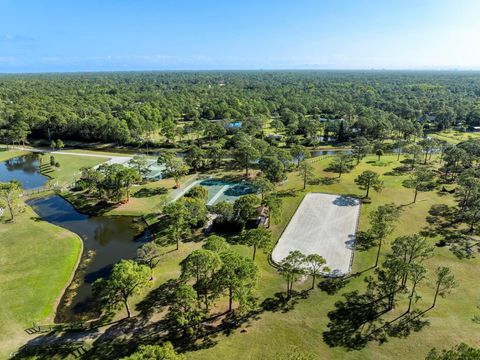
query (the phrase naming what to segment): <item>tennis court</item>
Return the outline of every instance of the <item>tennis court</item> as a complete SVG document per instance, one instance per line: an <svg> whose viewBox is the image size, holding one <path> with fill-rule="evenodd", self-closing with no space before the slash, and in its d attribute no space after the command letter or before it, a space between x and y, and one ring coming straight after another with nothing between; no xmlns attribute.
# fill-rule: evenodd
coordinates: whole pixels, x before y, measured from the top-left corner
<svg viewBox="0 0 480 360"><path fill-rule="evenodd" d="M233 202L240 196L254 193L255 191L252 185L246 182L240 182L226 181L221 179L209 178L207 179L199 179L189 183L181 189L176 190L172 195L172 200L174 201L178 199L188 192L191 189L196 186L201 186L206 188L208 192L207 206L211 206L223 201Z"/></svg>
<svg viewBox="0 0 480 360"><path fill-rule="evenodd" d="M272 260L278 263L288 255L290 251L298 250L306 255L315 253L324 257L330 270L330 276L339 276L350 273L355 244L355 236L360 210L360 200L346 196L316 193L309 193L304 198L272 252Z"/></svg>

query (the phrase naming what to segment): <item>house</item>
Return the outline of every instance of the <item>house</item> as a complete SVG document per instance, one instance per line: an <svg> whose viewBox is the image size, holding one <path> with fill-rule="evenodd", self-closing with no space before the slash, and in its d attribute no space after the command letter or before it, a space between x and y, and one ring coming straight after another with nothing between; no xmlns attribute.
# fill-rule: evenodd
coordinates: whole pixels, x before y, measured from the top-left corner
<svg viewBox="0 0 480 360"><path fill-rule="evenodd" d="M265 206L261 205L256 209L257 211L258 216L257 219L257 227L262 227L260 226L267 227L268 227L269 221L269 208Z"/></svg>

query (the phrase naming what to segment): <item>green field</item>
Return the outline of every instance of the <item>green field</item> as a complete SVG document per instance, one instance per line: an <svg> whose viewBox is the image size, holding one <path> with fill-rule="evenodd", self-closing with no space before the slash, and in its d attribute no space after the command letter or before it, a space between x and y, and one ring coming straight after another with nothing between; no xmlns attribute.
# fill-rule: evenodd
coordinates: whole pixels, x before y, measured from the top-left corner
<svg viewBox="0 0 480 360"><path fill-rule="evenodd" d="M19 150L7 150L4 149L0 150L0 161L4 161L9 159L15 157L27 154L27 152Z"/></svg>
<svg viewBox="0 0 480 360"><path fill-rule="evenodd" d="M297 346L321 359L422 359L431 347L448 348L462 341L472 345L479 345L480 341L477 335L480 328L471 319L477 312L480 298L476 293L476 284L480 274L480 262L479 258L459 260L446 248L435 248L435 256L426 262L430 275L439 265L450 266L460 286L445 299L440 299L436 308L426 313L430 324L419 332L415 332L404 338L391 337L384 345L372 342L361 350L349 351L340 347L330 348L322 339L323 333L327 330L328 312L333 310L335 301L343 299L342 294L357 289L362 292L366 286L363 280L365 276L373 275L372 270L365 272L360 277L352 278L346 286L333 296L318 289L309 292L306 298L297 299L292 307L283 311L265 311L227 336L221 333L214 337L214 345L208 348L187 353L188 359L273 359L277 353L284 353ZM305 191L300 177L294 172L288 175L288 181L277 187L276 191L285 192L281 224L271 226L274 238L278 239L304 196L308 192L319 192L363 195L364 191L358 189L354 182L355 177L368 168L383 175L385 186L381 193L371 192L372 204L363 204L361 212L360 230L368 229L368 214L380 204L393 202L404 207L395 232L389 240L399 235L417 233L427 226L426 217L431 206L435 204L454 204L454 197L436 192L419 193L417 203L412 205L413 191L401 186L405 176L384 175L399 165L395 155L384 155L379 163L375 155L367 157L351 173L343 175L339 182L329 185L309 185ZM22 217L29 225L16 229L17 224L1 224L0 230L10 226L8 236L30 245L41 227L48 229L42 232L48 239L37 249L25 253L23 245L21 255L28 259L40 257L43 251L47 254L55 247L55 257L61 252L70 256L64 257L61 262L47 258L35 264L43 275L55 268L65 270L56 273L56 285L49 281L40 292L44 291L43 307L35 306L29 301L21 308L9 311L15 314L1 329L0 333L15 331L15 343L5 343L2 347L4 353L27 339L20 329L29 325L33 317L37 321L47 318L52 309L52 304L69 276L78 252L78 240L68 232L42 222L36 222L30 219L29 210ZM163 193L172 189L173 181L166 179L133 188L131 201L112 210L110 214L144 215L158 213ZM140 303L148 293L170 279L177 278L180 273L179 263L192 251L202 245L198 242L184 242L178 251L172 251L174 246L164 248L166 253L156 270L152 286L133 298L131 303ZM260 270L257 291L259 302L285 290L284 281L269 264L267 255L258 252L256 262ZM366 252L356 251L352 271L361 271L373 266L376 252L374 248ZM416 306L421 309L427 309L432 302L433 284L427 280L418 288L422 297ZM57 172L58 178L69 180L70 172L76 172L84 163L81 157L72 156L61 161L76 160ZM310 159L317 177L336 175L325 171L332 157ZM387 320L396 317L406 308L407 297L401 293L397 308L383 317ZM9 286L4 281L0 286L0 300L7 305L17 296L8 295L2 288ZM31 265L14 269L17 276L29 276ZM64 236L68 240L69 248L59 250L55 241ZM234 245L235 249L244 255L251 256L251 249L242 245ZM227 304L224 300L216 302L215 311L220 313L226 310ZM307 290L311 284L309 278L305 283L295 284L295 290ZM17 291L29 294L28 281L22 281L26 284ZM383 250L383 256L388 250L388 240ZM17 246L8 249L14 254ZM142 191L146 193L141 196L135 193ZM120 312L116 318L121 318L124 314ZM432 245L438 239L431 238ZM224 172L217 172L216 177Z"/></svg>
<svg viewBox="0 0 480 360"><path fill-rule="evenodd" d="M15 223L0 223L0 304L0 358L6 358L8 354L20 346L30 338L23 330L30 327L35 323L51 322L55 307L63 289L68 283L81 251L81 241L78 236L64 229L37 219L36 214L26 205L25 212L18 216Z"/></svg>
<svg viewBox="0 0 480 360"><path fill-rule="evenodd" d="M348 285L333 296L316 289L305 299L299 299L297 304L290 311L262 312L257 319L242 327L246 332L235 331L228 336L220 334L214 338L215 345L207 349L187 353L189 359L271 359L278 352L285 353L294 345L322 359L422 359L431 347L450 347L461 341L477 346L479 326L471 321L472 316L478 311L477 306L480 302L475 285L480 274L480 260L459 260L446 248L435 248L435 256L426 263L430 273L439 265L451 266L460 286L445 299L440 299L436 308L426 314L431 325L405 338L390 338L387 343L380 345L372 342L362 350L350 351L340 348L330 348L321 340L328 321L327 313L334 309L334 303L342 298L341 294L356 289L365 290L364 276L374 274L369 270L361 277L352 279ZM412 190L403 188L401 183L405 176L384 176L385 188L380 194L372 193L372 203L362 206L360 230L368 228L368 213L380 204L392 202L405 206L396 230L392 237L419 232L426 226L425 219L430 206L440 203L452 204L454 199L434 192L420 193L416 204L410 204L413 196ZM371 169L382 174L397 166L396 156L384 156L380 164L375 161L376 157L368 157L349 174L343 175L339 184L310 186L306 190L344 194L363 194L352 181L364 169ZM266 254L260 253L256 261L260 269L258 291L259 301L285 290L284 281L269 264ZM155 286L179 275L179 263L189 252L198 247L198 243L186 243L181 246L181 251L168 253L156 270ZM284 198L282 223L272 228L277 239L306 192L297 191L294 196ZM359 271L369 268L374 262L376 248L365 252L356 251L353 271ZM433 290L431 282L425 281L418 291L424 297L416 304L419 309L427 309L431 303ZM288 181L277 190L299 190L302 184L299 177L293 172ZM323 170L330 160L326 158L313 163L317 176L334 176ZM385 315L385 319L392 319L406 308L406 297L401 294L399 304L393 312ZM250 256L251 249L236 244L237 250ZM219 312L226 310L226 303L220 302L215 305ZM307 289L311 282L297 284L295 289ZM141 300L142 294L135 299ZM386 245L384 253L389 251Z"/></svg>
<svg viewBox="0 0 480 360"><path fill-rule="evenodd" d="M58 154L54 155L55 159L60 165L60 167L50 166L50 154L45 154L41 156L41 163L47 165L42 173L47 176L53 179L53 183L57 182L60 184L71 183L76 178L78 179L80 175L80 169L83 167L92 167L108 160L108 158L87 157L77 156L73 156Z"/></svg>
<svg viewBox="0 0 480 360"><path fill-rule="evenodd" d="M440 140L443 140L451 144L455 144L471 139L479 139L480 137L480 133L476 132L464 132L453 130L448 130L440 132L432 134L431 135L431 136Z"/></svg>

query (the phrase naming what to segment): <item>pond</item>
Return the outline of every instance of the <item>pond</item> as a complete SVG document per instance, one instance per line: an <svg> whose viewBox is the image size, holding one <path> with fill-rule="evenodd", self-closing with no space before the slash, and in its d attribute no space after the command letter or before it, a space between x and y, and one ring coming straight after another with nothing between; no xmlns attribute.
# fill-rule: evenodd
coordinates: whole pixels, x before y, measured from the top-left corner
<svg viewBox="0 0 480 360"><path fill-rule="evenodd" d="M313 158L322 156L333 155L346 154L350 154L353 152L350 150L340 150L335 149L331 150L312 150L311 153L311 157Z"/></svg>
<svg viewBox="0 0 480 360"><path fill-rule="evenodd" d="M0 182L7 182L13 180L18 180L22 185L23 189L32 189L44 186L48 180L48 178L40 173L40 158L38 154L31 153L26 155L15 157L0 163Z"/></svg>
<svg viewBox="0 0 480 360"><path fill-rule="evenodd" d="M149 232L144 230L144 224L132 217L122 216L90 216L79 213L69 202L57 195L32 200L27 202L43 220L65 228L79 235L83 239L84 248L81 262L73 280L63 297L57 309L56 322L65 322L94 316L93 308L95 303L92 294L92 284L96 279L107 276L110 272L113 265L122 259L134 258L137 249L150 238Z"/></svg>

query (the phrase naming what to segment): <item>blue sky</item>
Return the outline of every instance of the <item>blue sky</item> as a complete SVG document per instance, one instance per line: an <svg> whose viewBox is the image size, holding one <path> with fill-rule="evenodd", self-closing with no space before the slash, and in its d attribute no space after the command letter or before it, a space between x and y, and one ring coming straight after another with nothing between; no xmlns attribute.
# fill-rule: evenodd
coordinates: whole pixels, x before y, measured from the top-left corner
<svg viewBox="0 0 480 360"><path fill-rule="evenodd" d="M0 0L0 72L83 71L124 70L279 69L480 69L480 0L275 0L245 0L239 1L215 0L94 0Z"/></svg>

